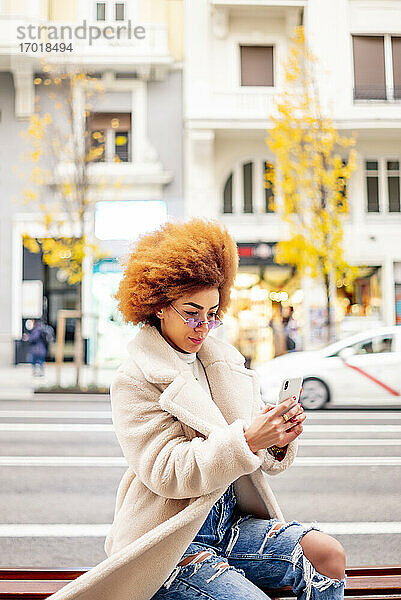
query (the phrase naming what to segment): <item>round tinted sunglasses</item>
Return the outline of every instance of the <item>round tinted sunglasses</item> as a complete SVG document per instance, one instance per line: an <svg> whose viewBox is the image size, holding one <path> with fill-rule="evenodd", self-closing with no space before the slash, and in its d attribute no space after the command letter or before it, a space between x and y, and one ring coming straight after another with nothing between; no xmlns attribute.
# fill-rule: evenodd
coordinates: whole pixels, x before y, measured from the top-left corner
<svg viewBox="0 0 401 600"><path fill-rule="evenodd" d="M217 319L206 321L196 318L186 318L170 303L171 306L184 321L191 329L197 328L200 324L206 323L209 330L216 328L223 324L220 318L216 315Z"/></svg>

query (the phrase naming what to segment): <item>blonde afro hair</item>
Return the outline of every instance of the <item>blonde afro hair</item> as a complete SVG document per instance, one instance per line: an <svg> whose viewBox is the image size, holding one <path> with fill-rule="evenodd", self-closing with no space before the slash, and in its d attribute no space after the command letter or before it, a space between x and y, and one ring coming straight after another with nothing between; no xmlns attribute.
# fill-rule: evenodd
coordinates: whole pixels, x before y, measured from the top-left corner
<svg viewBox="0 0 401 600"><path fill-rule="evenodd" d="M133 250L125 261L124 273L115 297L118 301L118 307L125 321L135 325L139 323L157 324L156 310L164 306L190 291L206 287L218 287L220 295L219 312L220 316L227 310L230 300L230 290L234 282L238 266L238 250L235 242L226 229L215 221L195 218L187 222L181 223L168 222L155 231L141 235L135 244Z"/></svg>

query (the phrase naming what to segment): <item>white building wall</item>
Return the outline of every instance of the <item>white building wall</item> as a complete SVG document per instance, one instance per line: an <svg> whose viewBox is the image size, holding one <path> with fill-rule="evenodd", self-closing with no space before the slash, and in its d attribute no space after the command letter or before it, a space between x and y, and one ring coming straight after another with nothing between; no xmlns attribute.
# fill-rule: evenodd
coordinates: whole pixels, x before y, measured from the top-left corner
<svg viewBox="0 0 401 600"><path fill-rule="evenodd" d="M344 135L354 134L357 140L358 168L349 183L350 214L345 229L344 243L346 256L351 263L358 265L376 265L382 267L382 321L389 325L395 323L394 292L394 263L401 261L401 213L389 213L385 210L379 214L367 213L366 185L364 163L365 159L401 159L401 101L354 101L352 34L401 35L401 3L397 0L312 0L283 3L278 7L276 2L231 2L185 0L184 122L186 150L184 154L186 216L202 215L220 218L238 241L279 241L285 234L285 229L278 216L269 214L222 214L223 185L232 170L234 178L234 204L239 205L239 170L242 162L273 158L265 142L266 131L270 126L274 95L282 89L282 65L289 47L290 35L302 12L307 42L319 60L316 69L322 107L330 113L338 130ZM241 87L239 48L240 43L275 45L274 87ZM309 293L319 296L315 284L308 284ZM386 60L389 54L389 36L386 42ZM383 177L381 193L385 192L386 183ZM260 195L255 204L261 206Z"/></svg>

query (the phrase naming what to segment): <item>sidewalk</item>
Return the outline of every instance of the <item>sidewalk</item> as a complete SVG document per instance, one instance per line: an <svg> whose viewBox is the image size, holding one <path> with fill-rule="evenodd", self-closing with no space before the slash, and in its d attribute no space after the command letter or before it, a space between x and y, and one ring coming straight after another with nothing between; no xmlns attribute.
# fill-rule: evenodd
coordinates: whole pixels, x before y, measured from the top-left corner
<svg viewBox="0 0 401 600"><path fill-rule="evenodd" d="M52 387L56 385L56 367L54 363L47 363L45 366L45 375L42 377L33 377L31 365L27 364L21 364L14 366L0 368L0 380L2 384L0 387L0 400L32 400L34 395L35 390L44 387ZM82 388L89 387L96 385L109 388L111 382L115 374L117 367L99 368L96 373L92 366L83 366L81 369L81 376L80 380ZM75 369L72 363L64 363L61 369L61 387L72 387L75 383ZM88 393L88 398L92 395Z"/></svg>

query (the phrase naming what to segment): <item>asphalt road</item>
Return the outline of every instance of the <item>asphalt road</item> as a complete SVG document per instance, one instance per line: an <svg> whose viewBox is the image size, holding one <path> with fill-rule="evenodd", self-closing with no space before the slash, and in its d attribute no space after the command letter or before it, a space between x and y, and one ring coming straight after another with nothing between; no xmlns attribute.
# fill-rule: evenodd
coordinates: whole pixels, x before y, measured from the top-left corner
<svg viewBox="0 0 401 600"><path fill-rule="evenodd" d="M113 430L109 401L88 401L84 397L61 400L56 396L42 396L32 401L0 401L0 553L2 566L24 566L78 568L92 567L106 558L103 547L104 538L113 517L116 490L126 465ZM317 522L318 526L341 541L347 553L347 565L401 564L401 410L365 410L309 411L300 443L300 449L293 467L269 480L288 521Z"/></svg>

